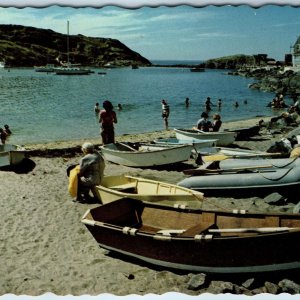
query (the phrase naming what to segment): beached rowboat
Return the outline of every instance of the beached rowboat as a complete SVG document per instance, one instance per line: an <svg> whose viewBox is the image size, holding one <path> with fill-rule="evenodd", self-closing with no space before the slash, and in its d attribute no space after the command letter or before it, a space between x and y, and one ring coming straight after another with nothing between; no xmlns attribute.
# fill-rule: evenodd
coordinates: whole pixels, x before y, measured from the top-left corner
<svg viewBox="0 0 300 300"><path fill-rule="evenodd" d="M118 176L105 176L102 180L100 185L96 186L101 198L102 203L105 204L123 198L128 197L148 202L151 202L163 205L180 207L196 208L198 209L202 207L202 201L204 198L202 193L178 186L178 185L171 184L164 182L124 175L120 175Z"/></svg>
<svg viewBox="0 0 300 300"><path fill-rule="evenodd" d="M224 212L197 210L198 211L184 210L168 207L163 207L133 199L124 198L89 210L84 214L82 221L100 246L106 249L132 257L148 263L164 267L192 272L219 273L251 273L297 269L300 267L300 243L294 242L300 239L300 214L270 214L248 213L244 211Z"/></svg>
<svg viewBox="0 0 300 300"><path fill-rule="evenodd" d="M179 140L188 140L192 141L204 139L206 140L209 139L217 139L217 146L227 146L233 143L237 134L236 132L223 131L219 132L204 132L199 130L187 129L176 129L175 127L174 131L175 129L176 138Z"/></svg>
<svg viewBox="0 0 300 300"><path fill-rule="evenodd" d="M22 147L18 145L8 144L3 144L1 145L0 146L0 167L12 165L16 165L20 163L26 156L26 150Z"/></svg>
<svg viewBox="0 0 300 300"><path fill-rule="evenodd" d="M172 147L168 146L152 144L132 143L127 143L117 143L104 145L100 147L105 159L111 162L122 165L132 167L150 167L166 165L180 162L187 161L190 157L193 146L191 145L180 145Z"/></svg>
<svg viewBox="0 0 300 300"><path fill-rule="evenodd" d="M211 174L207 176L193 176L186 178L177 184L181 186L203 192L207 196L225 196L240 197L263 196L276 192L285 195L292 195L300 190L300 167L294 167L288 168L271 168L269 169L257 168L241 170L234 172L226 172L219 174Z"/></svg>
<svg viewBox="0 0 300 300"><path fill-rule="evenodd" d="M159 144L173 146L180 145L184 145L189 144L187 145L192 145L195 151L196 150L197 152L208 151L214 151L211 148L216 146L217 141L216 139L198 140L193 141L189 140L180 140L176 138L165 138L167 139L160 138L162 139L158 139L154 140L154 143Z"/></svg>

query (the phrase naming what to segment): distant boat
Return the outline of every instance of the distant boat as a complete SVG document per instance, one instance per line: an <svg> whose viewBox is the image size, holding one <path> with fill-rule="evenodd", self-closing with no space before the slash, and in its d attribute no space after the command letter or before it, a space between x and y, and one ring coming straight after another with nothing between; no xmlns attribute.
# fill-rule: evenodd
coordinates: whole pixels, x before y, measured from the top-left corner
<svg viewBox="0 0 300 300"><path fill-rule="evenodd" d="M69 21L67 21L67 63L61 66L54 69L55 73L58 75L88 75L91 73L92 73L90 69L86 69L81 67L77 64L75 65L70 63L69 58Z"/></svg>
<svg viewBox="0 0 300 300"><path fill-rule="evenodd" d="M5 61L0 61L0 68L5 68Z"/></svg>
<svg viewBox="0 0 300 300"><path fill-rule="evenodd" d="M54 72L55 68L55 65L53 64L47 64L44 66L34 66L35 71L38 72Z"/></svg>
<svg viewBox="0 0 300 300"><path fill-rule="evenodd" d="M132 65L132 69L138 69L139 68L138 65L134 65L136 64Z"/></svg>
<svg viewBox="0 0 300 300"><path fill-rule="evenodd" d="M205 68L201 67L194 67L189 70L192 72L205 72Z"/></svg>

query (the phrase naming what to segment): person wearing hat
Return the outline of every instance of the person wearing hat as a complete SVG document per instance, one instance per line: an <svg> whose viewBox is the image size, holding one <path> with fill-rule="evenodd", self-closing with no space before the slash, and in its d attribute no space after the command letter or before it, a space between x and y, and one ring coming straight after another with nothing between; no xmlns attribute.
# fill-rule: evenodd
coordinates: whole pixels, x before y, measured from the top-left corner
<svg viewBox="0 0 300 300"><path fill-rule="evenodd" d="M98 151L96 151L92 143L87 142L82 145L82 150L84 155L81 159L79 164L78 185L77 197L76 201L89 200L89 190L95 186L100 184L104 174L105 163L103 158Z"/></svg>
<svg viewBox="0 0 300 300"><path fill-rule="evenodd" d="M113 110L113 106L111 102L107 100L103 102L103 106L104 110L101 110L99 114L99 123L101 123L101 131L102 143L104 144L115 143L114 123L117 123L117 117L115 111Z"/></svg>

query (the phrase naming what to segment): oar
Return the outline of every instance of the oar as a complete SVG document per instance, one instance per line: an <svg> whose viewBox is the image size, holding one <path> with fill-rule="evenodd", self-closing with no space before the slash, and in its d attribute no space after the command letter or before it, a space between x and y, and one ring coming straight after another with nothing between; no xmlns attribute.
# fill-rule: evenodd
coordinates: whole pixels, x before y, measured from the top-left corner
<svg viewBox="0 0 300 300"><path fill-rule="evenodd" d="M133 147L130 146L124 143L120 142L119 143L119 144L135 152L138 152L138 150L133 148Z"/></svg>
<svg viewBox="0 0 300 300"><path fill-rule="evenodd" d="M263 227L261 228L235 228L217 229L209 229L208 232L213 233L252 233L250 232L259 233L266 233L279 232L286 231L299 230L300 228L294 227L296 228L290 227Z"/></svg>
<svg viewBox="0 0 300 300"><path fill-rule="evenodd" d="M265 166L260 166L244 167L225 169L199 169L201 168L195 169L191 169L183 170L183 173L186 175L201 175L212 174L229 173L241 171L253 170L270 168L274 168L274 166L270 165L263 165ZM263 172L270 172L275 170L263 170Z"/></svg>
<svg viewBox="0 0 300 300"><path fill-rule="evenodd" d="M282 153L267 153L263 154L258 154L240 155L234 155L216 154L204 156L202 158L204 162L218 161L223 160L237 158L251 158L260 157L277 156L282 155Z"/></svg>

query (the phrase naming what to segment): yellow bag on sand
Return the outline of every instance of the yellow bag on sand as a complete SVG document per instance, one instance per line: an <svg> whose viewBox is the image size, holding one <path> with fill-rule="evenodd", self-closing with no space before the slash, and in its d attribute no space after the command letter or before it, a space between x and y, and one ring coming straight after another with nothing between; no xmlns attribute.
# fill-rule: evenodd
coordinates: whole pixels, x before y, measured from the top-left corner
<svg viewBox="0 0 300 300"><path fill-rule="evenodd" d="M78 183L78 175L80 171L80 166L78 165L70 171L69 178L69 183L68 190L72 198L73 197L77 197Z"/></svg>
<svg viewBox="0 0 300 300"><path fill-rule="evenodd" d="M295 148L291 151L290 156L292 158L300 157L300 147L297 147Z"/></svg>

